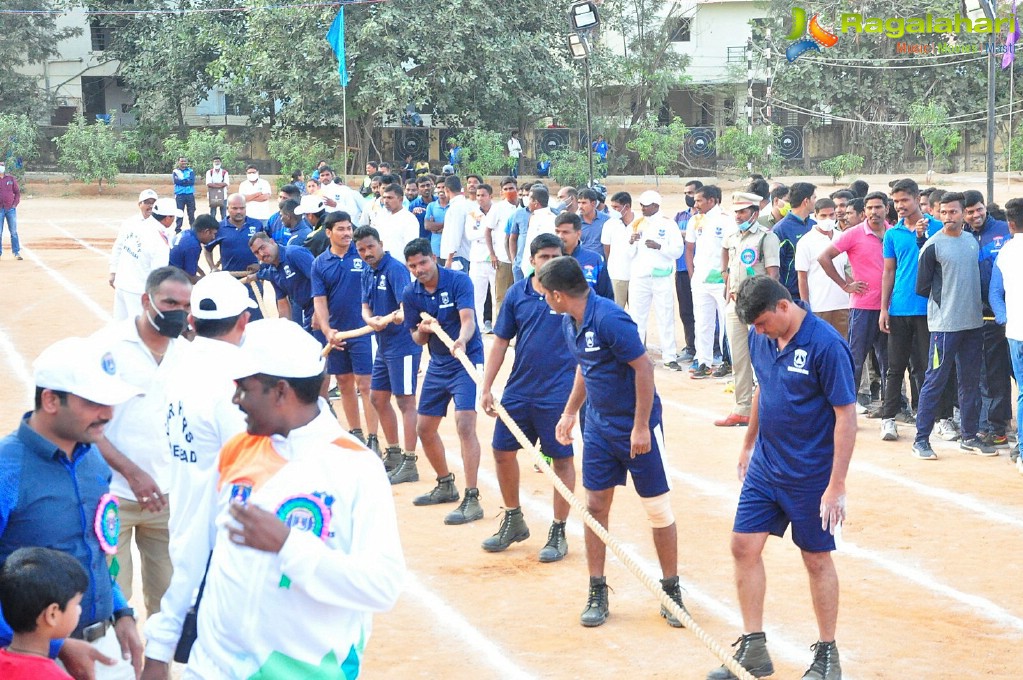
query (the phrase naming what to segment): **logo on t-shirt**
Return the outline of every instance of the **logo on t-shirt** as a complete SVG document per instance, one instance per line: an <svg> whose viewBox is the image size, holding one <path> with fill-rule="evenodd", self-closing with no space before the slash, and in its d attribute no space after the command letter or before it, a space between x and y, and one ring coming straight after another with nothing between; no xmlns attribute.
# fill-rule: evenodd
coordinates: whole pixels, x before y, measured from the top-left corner
<svg viewBox="0 0 1023 680"><path fill-rule="evenodd" d="M442 291L440 294L440 308L445 308L453 306L452 302L451 304L449 293L446 291Z"/></svg>
<svg viewBox="0 0 1023 680"><path fill-rule="evenodd" d="M377 289L380 290L387 290L387 283L386 278L381 277L378 282Z"/></svg>
<svg viewBox="0 0 1023 680"><path fill-rule="evenodd" d="M361 259L355 259L352 264L352 271L361 271L363 267L364 261Z"/></svg>
<svg viewBox="0 0 1023 680"><path fill-rule="evenodd" d="M586 331L584 336L585 346L585 351L590 352L597 351L602 348L596 345L596 339L594 331Z"/></svg>
<svg viewBox="0 0 1023 680"><path fill-rule="evenodd" d="M808 375L809 371L805 369L807 358L807 354L806 350L800 349L795 349L793 356L793 365L786 368L788 371Z"/></svg>

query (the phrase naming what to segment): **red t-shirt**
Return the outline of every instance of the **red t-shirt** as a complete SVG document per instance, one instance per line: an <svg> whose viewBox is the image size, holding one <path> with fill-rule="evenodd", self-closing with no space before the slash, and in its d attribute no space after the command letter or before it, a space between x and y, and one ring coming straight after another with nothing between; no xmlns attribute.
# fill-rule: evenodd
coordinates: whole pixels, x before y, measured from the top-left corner
<svg viewBox="0 0 1023 680"><path fill-rule="evenodd" d="M52 659L36 656L10 652L6 649L0 649L0 678L7 680L68 680L72 677L59 667Z"/></svg>

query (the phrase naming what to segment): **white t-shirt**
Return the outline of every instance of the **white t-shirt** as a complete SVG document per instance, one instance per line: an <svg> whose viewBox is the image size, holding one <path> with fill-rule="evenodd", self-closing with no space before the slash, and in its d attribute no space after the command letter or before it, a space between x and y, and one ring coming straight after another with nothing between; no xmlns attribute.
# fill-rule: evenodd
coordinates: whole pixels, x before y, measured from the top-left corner
<svg viewBox="0 0 1023 680"><path fill-rule="evenodd" d="M257 179L255 183L250 182L247 178L240 183L239 189L239 193L246 198L246 215L251 218L263 221L265 222L276 210L276 205L273 200L273 193L269 183L265 180L261 178ZM264 201L250 201L248 197L262 193L271 197Z"/></svg>
<svg viewBox="0 0 1023 680"><path fill-rule="evenodd" d="M684 243L682 235L674 221L659 212L649 217L644 216L631 225L629 231L640 233L639 239L630 245L633 252L631 278L670 276L674 274L677 259L684 253ZM656 249L646 246L646 240L654 241L661 247Z"/></svg>
<svg viewBox="0 0 1023 680"><path fill-rule="evenodd" d="M506 227L517 206L502 200L494 202L491 211L492 219L488 221L487 225L490 230L495 253L501 262L510 264L512 261L508 253Z"/></svg>
<svg viewBox="0 0 1023 680"><path fill-rule="evenodd" d="M1023 341L1023 240L1018 236L1013 236L1000 250L995 261L995 265L1002 274L1005 294L1006 316L1005 332L1008 339L1019 341Z"/></svg>
<svg viewBox="0 0 1023 680"><path fill-rule="evenodd" d="M692 279L695 284L712 283L724 283L721 277L722 245L724 236L737 228L733 218L727 217L718 205L705 214L694 215L688 222L685 237L686 243L695 243L695 248Z"/></svg>
<svg viewBox="0 0 1023 680"><path fill-rule="evenodd" d="M444 227L442 232L441 251L438 256L441 261L445 261L450 254L468 259L469 255L469 243L465 235L465 223L469 212L477 204L470 202L464 195L460 194L449 201L449 205L444 217Z"/></svg>
<svg viewBox="0 0 1023 680"><path fill-rule="evenodd" d="M521 143L518 139L514 138L510 138L507 143L508 150L510 158L519 158L522 150Z"/></svg>
<svg viewBox="0 0 1023 680"><path fill-rule="evenodd" d="M495 209L492 203L489 213L484 213L477 203L471 203L471 208L466 217L465 226L465 237L470 244L468 260L472 263L490 261L490 252L486 239L487 232L493 229L492 225L495 215Z"/></svg>
<svg viewBox="0 0 1023 680"><path fill-rule="evenodd" d="M811 228L798 242L795 250L794 263L795 270L806 272L810 307L813 312L825 312L849 308L850 296L829 277L818 262L818 258L832 243L832 239L815 228ZM838 272L842 272L848 264L848 258L844 252L832 260Z"/></svg>
<svg viewBox="0 0 1023 680"><path fill-rule="evenodd" d="M391 213L384 207L376 212L371 224L379 233L385 250L400 261L404 261L404 249L407 244L419 237L419 223L416 217L409 211L403 208L395 213Z"/></svg>
<svg viewBox="0 0 1023 680"><path fill-rule="evenodd" d="M116 289L126 292L140 295L145 292L145 282L151 272L169 264L170 243L163 226L152 217L141 221L140 216L126 222L115 243L111 258L111 271L116 274L114 284Z"/></svg>
<svg viewBox="0 0 1023 680"><path fill-rule="evenodd" d="M630 281L631 271L631 262L635 252L630 246L629 242L631 231L620 218L610 218L604 224L601 235L601 243L609 248L609 254L607 260L607 269L609 277L613 280L622 281Z"/></svg>
<svg viewBox="0 0 1023 680"><path fill-rule="evenodd" d="M530 245L537 236L543 233L555 234L555 216L548 206L532 212L530 216L526 234L525 246L521 267L524 276L528 276L533 272L533 268L529 261Z"/></svg>

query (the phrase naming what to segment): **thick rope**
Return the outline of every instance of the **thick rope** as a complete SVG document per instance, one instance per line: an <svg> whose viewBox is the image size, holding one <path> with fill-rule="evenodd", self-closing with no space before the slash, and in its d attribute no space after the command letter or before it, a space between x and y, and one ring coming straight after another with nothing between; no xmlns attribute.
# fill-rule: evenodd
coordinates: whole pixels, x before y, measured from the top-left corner
<svg viewBox="0 0 1023 680"><path fill-rule="evenodd" d="M265 306L261 290L256 280L251 280L249 284L255 296L256 301L263 318L269 318L269 315Z"/></svg>
<svg viewBox="0 0 1023 680"><path fill-rule="evenodd" d="M334 336L334 340L344 340L367 335L374 332L372 327L367 325L353 330L337 332ZM321 352L321 358L326 358L333 350L338 349L333 343L329 342ZM395 313L381 317L389 323L393 321Z"/></svg>
<svg viewBox="0 0 1023 680"><path fill-rule="evenodd" d="M699 626L690 615L665 593L659 580L643 570L634 556L613 537L588 511L585 505L556 475L537 447L533 445L499 402L495 401L494 410L524 450L531 454L536 464L558 492L581 517L584 522L638 580L689 630L735 675L742 680L753 680L753 676L734 659L731 654ZM432 331L450 350L455 343L434 318L424 312L421 318L433 321ZM459 351L455 355L476 383L481 386L483 379L478 370L463 352Z"/></svg>

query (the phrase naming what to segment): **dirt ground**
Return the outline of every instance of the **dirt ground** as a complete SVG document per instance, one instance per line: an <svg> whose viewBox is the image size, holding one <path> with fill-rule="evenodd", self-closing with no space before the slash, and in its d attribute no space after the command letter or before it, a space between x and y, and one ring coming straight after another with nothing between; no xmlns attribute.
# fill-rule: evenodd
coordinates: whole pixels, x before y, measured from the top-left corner
<svg viewBox="0 0 1023 680"><path fill-rule="evenodd" d="M1023 631L1023 581L1017 576L1023 557L1023 478L1009 464L1006 452L991 460L962 455L954 445L935 440L938 462L924 462L911 458L912 427L901 424L899 442L880 442L877 422L862 418L849 483L849 516L836 560L843 589L838 638L846 678L1017 678ZM407 588L393 611L377 616L365 659L364 678L429 678L469 673L480 678L701 678L719 663L689 631L670 629L659 616L657 602L616 559L608 559L611 618L601 629L584 629L577 623L588 589L580 521L569 520L570 553L560 564L539 564L536 557L549 527L551 486L522 455L522 501L532 537L501 554L484 553L479 543L497 529L502 508L489 447L494 421L481 415L478 430L484 453L479 482L486 519L466 526L446 527L441 520L449 508L415 508L410 500L434 484L428 463L420 456L421 482L396 486L394 494L409 573ZM108 320L114 296L106 281L107 256L119 223L135 210L133 198L32 197L31 185L17 217L26 261L14 262L7 245L0 261L0 284L8 293L0 318L0 420L9 430L30 406L31 362L44 347L63 336L91 334ZM696 381L661 368L655 351L657 388L663 401L669 472L679 531L679 565L689 611L711 636L726 648L741 632L729 551L729 535L738 492L734 469L743 430L714 428L712 420L728 412L732 399L723 380ZM766 631L779 678L799 678L809 663L816 632L804 569L796 549L788 538L770 540L765 555L768 579ZM659 576L649 530L634 490L619 490L609 531L632 550L649 573ZM463 479L453 424L445 423L442 430L459 487ZM936 178L942 187L983 188L983 178ZM669 215L682 203L677 192L666 199ZM871 177L870 184L885 188L888 178ZM652 322L648 344L656 349L656 329ZM999 202L1009 197L1001 179Z"/></svg>

